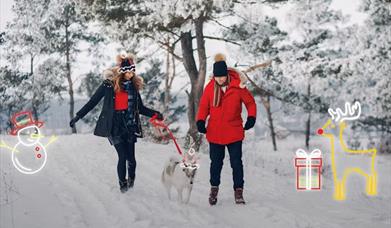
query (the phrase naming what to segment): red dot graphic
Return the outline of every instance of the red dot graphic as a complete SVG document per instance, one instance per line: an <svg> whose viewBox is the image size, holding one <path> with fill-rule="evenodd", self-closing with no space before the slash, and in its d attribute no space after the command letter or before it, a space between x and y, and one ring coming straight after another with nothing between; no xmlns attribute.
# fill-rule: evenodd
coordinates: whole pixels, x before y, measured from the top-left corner
<svg viewBox="0 0 391 228"><path fill-rule="evenodd" d="M36 147L35 150L38 151L41 149L38 147Z"/></svg>
<svg viewBox="0 0 391 228"><path fill-rule="evenodd" d="M323 129L321 128L320 127L317 131L318 134L321 135L324 133Z"/></svg>
<svg viewBox="0 0 391 228"><path fill-rule="evenodd" d="M37 154L37 158L41 158L41 154Z"/></svg>

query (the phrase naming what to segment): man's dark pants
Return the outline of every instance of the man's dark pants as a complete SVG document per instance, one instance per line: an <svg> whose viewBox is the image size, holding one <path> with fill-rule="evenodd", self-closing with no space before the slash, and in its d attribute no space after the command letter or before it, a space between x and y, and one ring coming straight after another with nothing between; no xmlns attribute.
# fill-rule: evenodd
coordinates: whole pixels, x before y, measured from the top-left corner
<svg viewBox="0 0 391 228"><path fill-rule="evenodd" d="M243 176L242 152L242 141L239 141L225 145L223 145L212 143L210 143L210 157L211 161L210 172L210 182L211 186L220 186L220 181L221 171L223 166L223 162L225 155L225 147L227 147L229 152L231 168L232 168L233 180L234 184L233 187L234 189L239 188L243 188L244 183Z"/></svg>

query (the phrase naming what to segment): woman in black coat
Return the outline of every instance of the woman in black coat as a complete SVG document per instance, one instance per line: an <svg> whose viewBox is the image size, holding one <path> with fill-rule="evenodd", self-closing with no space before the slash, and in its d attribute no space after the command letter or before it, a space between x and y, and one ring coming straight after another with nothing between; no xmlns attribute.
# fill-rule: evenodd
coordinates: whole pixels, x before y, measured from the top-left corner
<svg viewBox="0 0 391 228"><path fill-rule="evenodd" d="M77 112L75 117L69 122L72 128L78 120L82 118L99 103L104 96L104 103L94 131L94 135L100 136L108 138L110 143L114 146L118 154L118 158L117 170L121 192L125 192L134 186L136 165L135 154L135 144L138 138L144 137L143 136L139 115L141 114L150 117L157 115L158 119L163 120L163 115L159 112L148 108L143 105L139 91L143 85L143 80L135 74L135 67L133 57L126 55L119 55L117 58L117 66L109 70L105 70L106 78L87 103ZM126 178L126 162L128 162L127 171L128 169L128 178Z"/></svg>

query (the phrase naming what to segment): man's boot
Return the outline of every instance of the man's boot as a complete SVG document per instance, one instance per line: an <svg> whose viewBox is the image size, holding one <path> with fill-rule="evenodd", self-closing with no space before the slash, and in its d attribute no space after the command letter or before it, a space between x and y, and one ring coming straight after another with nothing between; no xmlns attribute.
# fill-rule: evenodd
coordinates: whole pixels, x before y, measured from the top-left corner
<svg viewBox="0 0 391 228"><path fill-rule="evenodd" d="M243 188L236 188L234 192L235 199L235 203L238 204L245 204L245 202L243 196Z"/></svg>
<svg viewBox="0 0 391 228"><path fill-rule="evenodd" d="M217 186L212 186L211 189L209 197L209 204L211 205L215 205L217 202L217 198L219 187Z"/></svg>

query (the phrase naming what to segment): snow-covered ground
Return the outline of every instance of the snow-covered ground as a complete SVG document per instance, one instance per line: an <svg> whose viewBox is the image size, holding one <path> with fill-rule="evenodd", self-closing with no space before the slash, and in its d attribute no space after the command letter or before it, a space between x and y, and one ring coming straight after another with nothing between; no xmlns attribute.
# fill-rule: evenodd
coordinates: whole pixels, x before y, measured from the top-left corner
<svg viewBox="0 0 391 228"><path fill-rule="evenodd" d="M19 227L41 228L50 227L216 227L325 227L329 228L338 227L391 227L391 156L379 155L377 161L377 170L379 175L378 197L368 197L365 193L365 183L361 177L355 176L348 180L347 200L343 202L333 201L332 194L333 188L327 153L327 142L319 138L314 138L311 147L318 147L325 151L325 168L322 190L315 192L298 192L295 188L295 170L293 166L293 156L296 149L302 146L304 139L291 136L287 139L278 141L279 151L274 153L269 141L253 141L251 134L244 142L245 188L244 196L248 204L244 206L234 204L233 197L231 170L227 154L222 174L222 183L217 206L212 207L208 205L209 181L209 159L206 145L200 160L200 169L197 176L190 203L186 205L167 198L160 180L161 172L165 161L176 152L173 144L163 145L150 143L140 140L136 146L136 157L138 162L135 188L125 194L119 193L116 171L117 154L105 138L96 137L92 135L64 135L48 147L48 161L46 167L35 175L25 175L20 173L13 167L9 150L1 148L0 157L1 172L0 181L0 228ZM16 138L9 136L0 136L9 145L16 144Z"/></svg>

